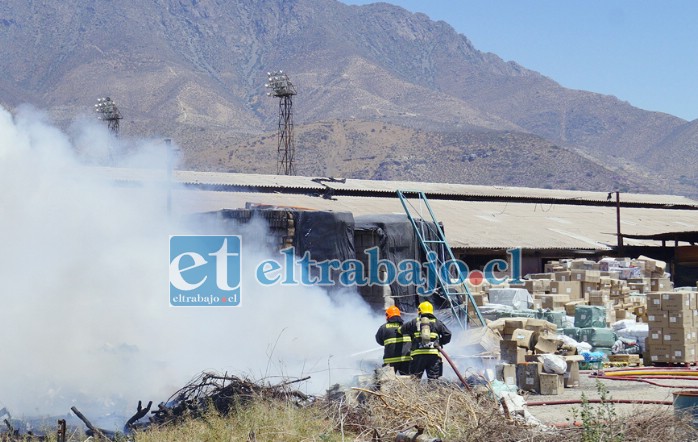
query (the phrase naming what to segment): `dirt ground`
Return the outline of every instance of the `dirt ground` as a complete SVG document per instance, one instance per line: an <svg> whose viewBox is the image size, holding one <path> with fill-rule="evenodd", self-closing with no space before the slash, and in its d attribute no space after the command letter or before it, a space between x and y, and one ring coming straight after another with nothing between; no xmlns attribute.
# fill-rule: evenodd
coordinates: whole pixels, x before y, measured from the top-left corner
<svg viewBox="0 0 698 442"><path fill-rule="evenodd" d="M651 381L672 387L661 387L642 382L625 380L612 380L600 379L609 391L608 397L612 399L622 399L654 401L673 401L672 392L683 390L679 388L673 388L683 386L698 390L698 380L678 380L652 379ZM588 399L599 399L596 383L598 379L590 376L595 371L580 371L580 386L576 388L565 388L563 394L557 395L541 395L529 394L525 397L529 403L543 402L548 401L552 402L568 400L580 400L583 392ZM528 406L528 410L531 414L544 423L549 424L565 423L568 419L572 419L572 408L579 408L581 405L559 405L547 404L540 406ZM616 412L619 416L635 414L639 409L643 410L653 407L660 409L668 409L673 410L673 406L669 405L631 404L614 404Z"/></svg>

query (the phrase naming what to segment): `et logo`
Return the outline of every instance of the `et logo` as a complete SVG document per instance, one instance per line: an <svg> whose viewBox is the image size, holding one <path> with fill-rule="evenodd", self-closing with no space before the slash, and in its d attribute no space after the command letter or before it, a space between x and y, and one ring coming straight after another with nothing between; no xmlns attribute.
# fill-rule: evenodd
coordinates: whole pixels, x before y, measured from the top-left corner
<svg viewBox="0 0 698 442"><path fill-rule="evenodd" d="M170 301L170 306L236 306L240 305L241 259L241 237L237 235L221 236L204 235L178 236L172 235L170 239L170 263L169 267Z"/></svg>

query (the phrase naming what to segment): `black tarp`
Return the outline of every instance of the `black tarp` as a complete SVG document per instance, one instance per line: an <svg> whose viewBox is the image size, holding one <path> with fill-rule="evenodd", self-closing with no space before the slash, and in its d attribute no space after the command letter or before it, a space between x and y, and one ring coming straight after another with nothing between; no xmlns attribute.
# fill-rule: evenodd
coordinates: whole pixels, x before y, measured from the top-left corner
<svg viewBox="0 0 698 442"><path fill-rule="evenodd" d="M402 260L415 260L422 263L427 262L426 255L421 246L412 224L406 215L394 214L385 214L381 215L356 216L354 229L358 232L372 232L378 239L381 259L387 259L397 265ZM444 305L446 301L442 296L435 295L428 297L421 297L417 295L417 287L413 285L403 286L396 281L390 285L391 293L395 303L401 311L414 312L419 302L429 300L438 308ZM427 240L438 240L435 223L416 219L415 221L423 236ZM443 262L444 251L441 247L438 252ZM357 250L357 254L364 251Z"/></svg>
<svg viewBox="0 0 698 442"><path fill-rule="evenodd" d="M243 234L243 244L256 244L265 243L279 250L288 246L294 246L296 256L301 257L307 252L313 261L355 259L354 238L354 216L349 212L317 211L272 206L262 208L228 209L198 214L194 218L199 224L202 234ZM266 238L244 238L244 230L238 227L257 219L264 220L269 230ZM332 279L336 281L337 271L332 271ZM220 232L221 226L224 232Z"/></svg>
<svg viewBox="0 0 698 442"><path fill-rule="evenodd" d="M354 236L355 221L353 215L349 212L309 211L294 211L295 227L295 234L294 243L298 255L303 255L307 250L311 255L312 259L317 261L337 259L343 261L350 259L355 259Z"/></svg>

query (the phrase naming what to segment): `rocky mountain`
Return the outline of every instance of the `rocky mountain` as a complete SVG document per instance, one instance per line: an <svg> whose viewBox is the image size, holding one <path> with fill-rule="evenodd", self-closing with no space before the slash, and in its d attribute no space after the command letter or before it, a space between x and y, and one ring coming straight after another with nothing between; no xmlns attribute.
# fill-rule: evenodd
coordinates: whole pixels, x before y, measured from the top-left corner
<svg viewBox="0 0 698 442"><path fill-rule="evenodd" d="M695 154L698 138L694 124L666 114L641 110L611 96L566 89L543 75L474 48L466 36L458 34L448 25L385 3L352 7L334 0L119 0L64 0L56 3L33 0L6 0L0 4L0 69L0 102L11 109L25 101L47 110L58 123L65 126L77 115L89 112L97 97L108 95L115 99L125 117L121 124L123 137L171 137L183 148L188 165L199 169L274 172L278 102L265 94L266 71L285 70L299 91L294 101L298 171L306 174L385 179L407 179L608 190L611 185L620 189L698 195L694 163L679 160Z"/></svg>

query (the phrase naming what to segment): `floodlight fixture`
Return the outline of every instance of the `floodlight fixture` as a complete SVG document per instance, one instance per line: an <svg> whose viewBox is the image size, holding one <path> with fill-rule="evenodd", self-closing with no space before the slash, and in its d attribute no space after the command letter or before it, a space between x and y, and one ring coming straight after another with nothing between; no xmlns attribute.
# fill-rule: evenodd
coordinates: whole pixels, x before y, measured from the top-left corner
<svg viewBox="0 0 698 442"><path fill-rule="evenodd" d="M109 129L114 135L118 135L119 127L119 121L122 117L116 103L109 97L97 98L97 104L95 104L95 111L98 113L97 117L99 120L106 121Z"/></svg>
<svg viewBox="0 0 698 442"><path fill-rule="evenodd" d="M295 88L287 76L282 70L272 73L268 73L268 82L264 86L272 90L266 94L269 96L281 97L290 96L297 94Z"/></svg>

